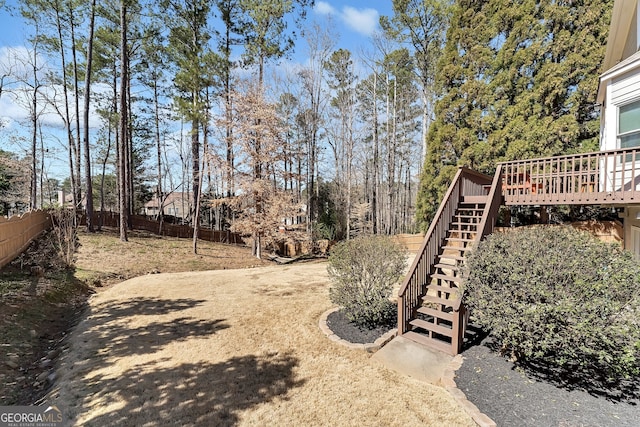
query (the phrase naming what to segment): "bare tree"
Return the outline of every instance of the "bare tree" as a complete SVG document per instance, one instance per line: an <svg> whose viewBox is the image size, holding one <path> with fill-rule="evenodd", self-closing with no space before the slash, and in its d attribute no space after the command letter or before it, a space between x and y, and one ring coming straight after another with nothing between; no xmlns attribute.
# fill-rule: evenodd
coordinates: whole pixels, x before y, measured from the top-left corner
<svg viewBox="0 0 640 427"><path fill-rule="evenodd" d="M235 174L239 178L241 190L238 195L229 200L219 201L231 204L239 211L238 217L232 222L232 230L251 235L254 241L254 255L258 258L262 257L262 240L273 241L278 232L278 228L285 218L292 218L298 214L299 208L293 201L292 193L283 189L285 173L282 155L286 129L278 115L276 105L267 101L260 85L255 82L248 82L243 92L233 91L234 119L233 130L239 149ZM222 123L227 119L221 118Z"/></svg>

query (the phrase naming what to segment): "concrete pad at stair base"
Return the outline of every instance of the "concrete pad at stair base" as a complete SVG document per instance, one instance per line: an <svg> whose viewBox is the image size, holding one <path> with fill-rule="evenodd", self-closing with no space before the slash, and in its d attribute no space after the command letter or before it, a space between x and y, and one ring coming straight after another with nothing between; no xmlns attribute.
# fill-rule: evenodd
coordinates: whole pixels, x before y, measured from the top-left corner
<svg viewBox="0 0 640 427"><path fill-rule="evenodd" d="M395 338L379 350L372 356L372 360L380 363L392 370L411 377L434 384L439 384L444 373L449 367L453 357L444 353L426 347L401 336Z"/></svg>

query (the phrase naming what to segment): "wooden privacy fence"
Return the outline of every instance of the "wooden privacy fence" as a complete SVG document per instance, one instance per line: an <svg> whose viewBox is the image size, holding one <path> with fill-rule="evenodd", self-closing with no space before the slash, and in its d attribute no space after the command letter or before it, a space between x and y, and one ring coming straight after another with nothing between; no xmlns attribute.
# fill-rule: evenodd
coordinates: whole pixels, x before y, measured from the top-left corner
<svg viewBox="0 0 640 427"><path fill-rule="evenodd" d="M44 231L50 228L52 223L49 213L41 210L31 211L19 216L13 216L9 218L4 217L0 217L0 268L4 266L10 262L23 252L28 246L30 242Z"/></svg>
<svg viewBox="0 0 640 427"><path fill-rule="evenodd" d="M168 237L189 238L193 238L193 227L186 225L179 225L163 222L161 234L159 221L151 220L143 216L134 215L131 218L132 228L135 230L141 230ZM240 234L227 231L221 231L204 228L199 228L198 238L203 240L238 245L246 245ZM119 213L109 212L94 212L94 223L110 227L119 227ZM81 219L81 225L86 224L86 218L84 215Z"/></svg>
<svg viewBox="0 0 640 427"><path fill-rule="evenodd" d="M407 248L408 252L413 253L417 253L421 247L424 239L424 233L419 233L417 234L400 234L393 236L394 240Z"/></svg>
<svg viewBox="0 0 640 427"><path fill-rule="evenodd" d="M587 221L580 221L563 224L553 224L549 225L545 224L538 224L515 227L496 227L495 232L507 233L522 228L532 228L545 226L570 226L578 230L587 232L597 239L607 243L613 243L621 245L623 248L624 238L623 224L618 221L602 221L591 220Z"/></svg>

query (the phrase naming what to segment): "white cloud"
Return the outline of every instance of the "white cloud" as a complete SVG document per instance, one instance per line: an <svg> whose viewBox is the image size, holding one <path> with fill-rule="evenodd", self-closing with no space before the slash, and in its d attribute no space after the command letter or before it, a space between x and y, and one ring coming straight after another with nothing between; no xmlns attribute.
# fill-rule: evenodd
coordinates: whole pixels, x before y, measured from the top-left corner
<svg viewBox="0 0 640 427"><path fill-rule="evenodd" d="M335 8L328 3L323 1L318 1L320 2L317 2L314 9L316 13L323 15L334 15L337 13L336 12Z"/></svg>
<svg viewBox="0 0 640 427"><path fill-rule="evenodd" d="M314 10L318 15L336 15L343 24L352 30L366 36L371 36L377 29L379 18L379 12L372 8L359 9L349 6L344 6L339 13L330 3L324 1L320 1L316 3Z"/></svg>
<svg viewBox="0 0 640 427"><path fill-rule="evenodd" d="M345 6L342 11L341 18L346 25L355 31L364 35L369 36L373 34L378 26L379 14L377 10L369 8L359 10L349 6Z"/></svg>

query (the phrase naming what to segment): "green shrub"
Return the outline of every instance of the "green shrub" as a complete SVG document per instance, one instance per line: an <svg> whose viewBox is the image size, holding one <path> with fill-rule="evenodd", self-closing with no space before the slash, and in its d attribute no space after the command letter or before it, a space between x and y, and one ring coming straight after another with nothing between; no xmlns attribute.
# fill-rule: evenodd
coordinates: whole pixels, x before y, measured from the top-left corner
<svg viewBox="0 0 640 427"><path fill-rule="evenodd" d="M640 267L631 253L597 240L585 233L566 227L534 227L489 236L467 259L465 270L465 301L478 325L489 331L505 352L509 352L523 363L561 374L572 381L595 381L599 383L615 383L640 375L640 300L638 293L640 282Z"/></svg>
<svg viewBox="0 0 640 427"><path fill-rule="evenodd" d="M398 282L406 265L406 250L388 237L366 236L340 243L331 249L328 271L333 283L330 289L330 298L333 303L344 307L347 318L359 326L371 328L392 322L396 313L396 305L389 300L394 285Z"/></svg>

